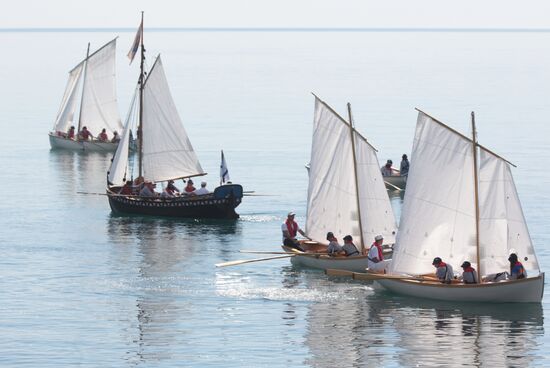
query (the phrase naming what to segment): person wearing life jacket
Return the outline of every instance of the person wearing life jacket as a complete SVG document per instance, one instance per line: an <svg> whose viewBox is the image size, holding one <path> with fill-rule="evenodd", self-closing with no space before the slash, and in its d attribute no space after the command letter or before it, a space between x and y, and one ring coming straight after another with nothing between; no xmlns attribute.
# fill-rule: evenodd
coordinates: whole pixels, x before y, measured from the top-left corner
<svg viewBox="0 0 550 368"><path fill-rule="evenodd" d="M367 258L367 266L370 271L382 271L385 269L386 263L384 260L382 244L383 244L383 235L377 235L374 242L371 246L368 252Z"/></svg>
<svg viewBox="0 0 550 368"><path fill-rule="evenodd" d="M292 211L288 213L286 221L282 223L281 227L282 233L283 244L288 247L300 250L301 252L305 251L300 245L296 237L298 233L310 240L311 240L304 232L294 220L296 214Z"/></svg>
<svg viewBox="0 0 550 368"><path fill-rule="evenodd" d="M98 137L98 140L103 142L107 142L108 140L108 136L104 127Z"/></svg>
<svg viewBox="0 0 550 368"><path fill-rule="evenodd" d="M351 257L360 256L361 254L360 252L353 242L353 239L351 235L347 235L342 239L344 239L344 243L343 247L342 247L347 257Z"/></svg>
<svg viewBox="0 0 550 368"><path fill-rule="evenodd" d="M193 186L193 182L190 178L187 182L187 184L184 189L185 192L189 194L190 193L194 192L197 189Z"/></svg>
<svg viewBox="0 0 550 368"><path fill-rule="evenodd" d="M518 261L518 257L516 253L511 253L508 259L510 263L510 279L513 280L522 279L527 277L527 274L521 262Z"/></svg>
<svg viewBox="0 0 550 368"><path fill-rule="evenodd" d="M333 232L328 232L326 238L329 242L329 244L327 248L327 253L331 256L337 256L344 253L342 246L338 243L337 239L334 235Z"/></svg>
<svg viewBox="0 0 550 368"><path fill-rule="evenodd" d="M75 127L73 126L71 126L68 131L67 134L67 138L70 139L74 140L75 138Z"/></svg>
<svg viewBox="0 0 550 368"><path fill-rule="evenodd" d="M468 261L464 261L461 266L463 270L462 278L462 282L465 284L476 284L480 281L478 281L478 276L476 270L472 267L470 262Z"/></svg>
<svg viewBox="0 0 550 368"><path fill-rule="evenodd" d="M84 126L80 132L78 134L80 140L84 140L86 141L93 137L93 136L89 130L88 130L86 126Z"/></svg>
<svg viewBox="0 0 550 368"><path fill-rule="evenodd" d="M444 263L440 257L435 257L432 263L433 266L436 267L436 276L441 283L449 284L451 283L454 276L452 265Z"/></svg>

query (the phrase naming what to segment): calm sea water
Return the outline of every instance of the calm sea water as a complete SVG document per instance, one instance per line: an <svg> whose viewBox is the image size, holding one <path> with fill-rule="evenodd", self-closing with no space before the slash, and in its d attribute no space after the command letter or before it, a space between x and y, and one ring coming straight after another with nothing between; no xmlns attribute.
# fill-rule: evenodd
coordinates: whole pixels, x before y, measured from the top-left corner
<svg viewBox="0 0 550 368"><path fill-rule="evenodd" d="M343 114L346 102L351 102L357 127L379 150L380 161L410 153L417 106L468 135L470 110L476 111L480 142L518 165L514 175L543 271L550 271L550 195L547 187L550 180L550 62L550 33L338 32L147 32L145 41L150 58L160 51L180 114L208 177L210 188L218 181L219 150L224 148L232 179L265 196L247 197L238 210L242 217L235 222L116 216L111 213L105 196L80 194L76 191L103 193L109 156L50 151L47 136L60 103L68 71L85 55L87 41L94 49L117 35L111 32L1 33L0 71L1 175L5 193L0 203L0 365L48 367L99 366L287 367L550 366L548 325L544 318L550 307L548 295L540 305L480 305L434 302L374 292L370 285L343 279L329 279L321 272L292 268L287 259L216 269L213 264L247 257L239 249L279 250L281 222L289 210L297 211L300 224L305 221L307 176L304 165L309 159L314 92ZM129 66L125 56L134 34L119 34L118 87L121 116L125 115L137 75L137 65ZM392 196L392 203L399 216L402 198Z"/></svg>

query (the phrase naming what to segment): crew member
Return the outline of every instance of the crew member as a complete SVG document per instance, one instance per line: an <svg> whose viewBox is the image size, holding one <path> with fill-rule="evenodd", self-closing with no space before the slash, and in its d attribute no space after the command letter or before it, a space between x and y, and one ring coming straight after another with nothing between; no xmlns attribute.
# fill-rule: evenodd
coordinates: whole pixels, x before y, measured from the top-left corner
<svg viewBox="0 0 550 368"><path fill-rule="evenodd" d="M440 257L435 257L432 263L433 266L436 267L436 275L440 282L444 283L449 284L451 283L454 275L453 272L452 265L444 263Z"/></svg>
<svg viewBox="0 0 550 368"><path fill-rule="evenodd" d="M371 246L369 250L368 255L367 266L370 271L383 271L385 267L386 263L382 261L384 261L382 244L383 244L383 235L377 235L374 242Z"/></svg>
<svg viewBox="0 0 550 368"><path fill-rule="evenodd" d="M476 270L472 267L470 262L468 261L464 261L461 266L463 270L462 278L462 282L465 284L477 284L478 282L478 276Z"/></svg>
<svg viewBox="0 0 550 368"><path fill-rule="evenodd" d="M301 251L305 251L300 245L296 237L298 233L310 240L311 240L304 232L294 220L295 216L295 212L289 212L286 220L281 226L282 233L283 239L283 244L291 248L297 249Z"/></svg>
<svg viewBox="0 0 550 368"><path fill-rule="evenodd" d="M346 256L351 257L360 256L361 254L358 249L353 242L353 239L351 235L347 235L342 239L344 239L344 243L343 248L344 251Z"/></svg>
<svg viewBox="0 0 550 368"><path fill-rule="evenodd" d="M527 274L521 262L518 261L518 257L517 254L513 253L509 256L508 260L510 263L510 279L513 280L522 279L527 277Z"/></svg>

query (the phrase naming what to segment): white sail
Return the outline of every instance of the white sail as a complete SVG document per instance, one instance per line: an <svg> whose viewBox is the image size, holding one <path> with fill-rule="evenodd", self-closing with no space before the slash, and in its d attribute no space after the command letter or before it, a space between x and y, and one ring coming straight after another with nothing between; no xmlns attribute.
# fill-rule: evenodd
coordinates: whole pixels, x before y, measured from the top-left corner
<svg viewBox="0 0 550 368"><path fill-rule="evenodd" d="M395 241L395 234L397 230L397 226L386 188L381 173L380 168L375 149L363 139L357 132L355 135L355 143L357 170L357 174L359 193L359 204L360 208L363 238L367 247L373 242L376 235L383 235L384 239L384 244L393 244Z"/></svg>
<svg viewBox="0 0 550 368"><path fill-rule="evenodd" d="M54 126L54 131L57 131L66 133L70 126L75 125L75 112L78 100L75 96L79 95L78 88L84 65L83 61L69 72L69 78L67 83L62 101Z"/></svg>
<svg viewBox="0 0 550 368"><path fill-rule="evenodd" d="M123 131L120 138L121 138L111 164L108 174L108 180L111 185L123 185L128 178L128 162L129 148L131 132L133 112L135 110L137 98L137 89L133 97Z"/></svg>
<svg viewBox="0 0 550 368"><path fill-rule="evenodd" d="M411 159L413 163L408 175L406 193L390 271L396 273L422 274L435 271L432 262L434 257L440 257L457 269L463 261L468 260L476 267L476 248L475 199L473 173L472 142L421 112L418 117Z"/></svg>
<svg viewBox="0 0 550 368"><path fill-rule="evenodd" d="M153 66L145 83L143 94L142 139L142 146L143 174L146 179L152 181L165 181L176 178L194 176L203 174L203 171L184 128L171 95L161 60L159 56Z"/></svg>
<svg viewBox="0 0 550 368"><path fill-rule="evenodd" d="M357 182L359 186L359 202L357 198L357 193L350 128L349 124L331 109L321 99L316 98L309 177L306 231L309 236L318 241L325 241L327 232L331 231L341 241L345 235L352 235L355 244L359 246L364 238L366 247L376 234L383 234L387 243L394 241L393 233L396 227L394 217L378 166L375 150L359 133L354 132L357 167ZM359 222L359 212L361 212L363 234L361 234Z"/></svg>
<svg viewBox="0 0 550 368"><path fill-rule="evenodd" d="M318 241L325 241L327 232L331 231L342 243L342 238L348 234L353 236L355 244L361 244L361 237L357 204L356 187L354 176L354 167L349 126L336 114L316 97L314 115L312 145L310 163L308 193L306 231L309 237Z"/></svg>
<svg viewBox="0 0 550 368"><path fill-rule="evenodd" d="M116 91L116 65L115 61L116 51L116 38L105 45L93 54L88 57L84 81L82 102L81 106L80 121L81 126L86 126L96 137L104 127L111 138L116 129L119 133L123 129L118 110Z"/></svg>
<svg viewBox="0 0 550 368"><path fill-rule="evenodd" d="M500 272L509 269L508 257L510 253L517 253L519 259L528 271L534 271L533 275L540 273L538 263L528 230L514 182L509 163L482 148L480 148L479 188L480 224L480 259L482 274L488 274Z"/></svg>

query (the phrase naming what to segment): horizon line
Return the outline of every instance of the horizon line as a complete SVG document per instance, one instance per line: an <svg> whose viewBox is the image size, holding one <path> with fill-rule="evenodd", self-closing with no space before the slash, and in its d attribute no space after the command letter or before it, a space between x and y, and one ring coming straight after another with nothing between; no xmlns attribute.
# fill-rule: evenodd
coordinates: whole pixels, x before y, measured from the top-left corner
<svg viewBox="0 0 550 368"><path fill-rule="evenodd" d="M478 27L470 28L408 27L148 27L147 32L351 32L396 32L417 32L421 33L436 32L496 33L546 33L550 32L550 28L480 28ZM100 32L113 31L126 33L127 32L135 32L137 28L119 27L84 27L80 28L70 27L8 27L4 28L0 28L0 32L26 32L30 33L37 32Z"/></svg>

